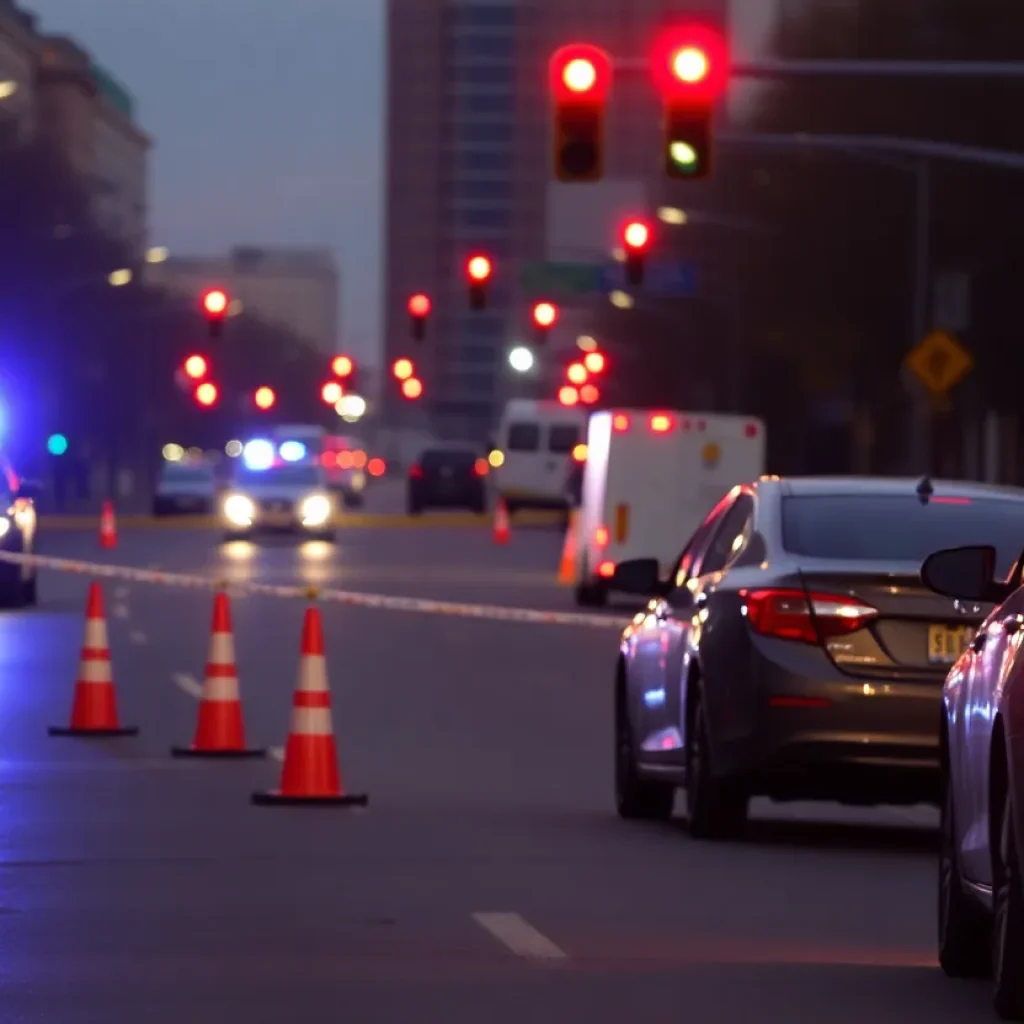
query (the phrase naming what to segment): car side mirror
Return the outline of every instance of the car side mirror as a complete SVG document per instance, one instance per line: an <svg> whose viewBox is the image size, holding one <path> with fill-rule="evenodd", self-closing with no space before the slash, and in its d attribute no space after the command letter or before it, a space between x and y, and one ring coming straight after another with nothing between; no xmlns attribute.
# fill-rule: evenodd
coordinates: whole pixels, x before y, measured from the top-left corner
<svg viewBox="0 0 1024 1024"><path fill-rule="evenodd" d="M19 487L16 496L17 498L36 501L41 498L43 493L43 486L40 481L25 479L20 481Z"/></svg>
<svg viewBox="0 0 1024 1024"><path fill-rule="evenodd" d="M989 546L967 546L942 550L931 555L924 561L921 570L923 584L936 593L956 599L998 604L1008 596L1011 588L1006 584L994 579L996 560L996 548Z"/></svg>
<svg viewBox="0 0 1024 1024"><path fill-rule="evenodd" d="M658 560L645 558L629 560L617 564L610 582L610 588L620 592L645 597L661 597L666 595L666 588L660 577L660 566Z"/></svg>

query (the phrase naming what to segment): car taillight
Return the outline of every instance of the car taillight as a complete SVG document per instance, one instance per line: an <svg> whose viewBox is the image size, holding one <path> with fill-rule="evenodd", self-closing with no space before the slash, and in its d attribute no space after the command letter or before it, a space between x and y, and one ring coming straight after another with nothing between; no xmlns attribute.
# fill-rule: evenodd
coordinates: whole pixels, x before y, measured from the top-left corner
<svg viewBox="0 0 1024 1024"><path fill-rule="evenodd" d="M615 573L615 563L610 561L603 561L598 566L597 573L601 578L605 578L607 579L613 577Z"/></svg>
<svg viewBox="0 0 1024 1024"><path fill-rule="evenodd" d="M608 546L610 539L610 532L607 526L597 526L594 532L594 541L597 547L602 549Z"/></svg>
<svg viewBox="0 0 1024 1024"><path fill-rule="evenodd" d="M665 433L670 431L674 425L674 418L666 413L655 413L650 418L650 427L653 432L660 433Z"/></svg>
<svg viewBox="0 0 1024 1024"><path fill-rule="evenodd" d="M619 432L628 432L630 424L629 417L625 414L621 413L614 416L612 423L614 431Z"/></svg>
<svg viewBox="0 0 1024 1024"><path fill-rule="evenodd" d="M413 464L409 470L409 477L412 479L419 479L423 477L423 468L418 464Z"/></svg>
<svg viewBox="0 0 1024 1024"><path fill-rule="evenodd" d="M849 597L791 589L766 589L751 591L741 591L740 595L744 602L744 612L752 628L762 635L820 645L831 638L856 632L878 615L877 609Z"/></svg>
<svg viewBox="0 0 1024 1024"><path fill-rule="evenodd" d="M474 472L476 476L483 477L487 475L489 471L489 465L486 459L481 458L476 460L474 464Z"/></svg>

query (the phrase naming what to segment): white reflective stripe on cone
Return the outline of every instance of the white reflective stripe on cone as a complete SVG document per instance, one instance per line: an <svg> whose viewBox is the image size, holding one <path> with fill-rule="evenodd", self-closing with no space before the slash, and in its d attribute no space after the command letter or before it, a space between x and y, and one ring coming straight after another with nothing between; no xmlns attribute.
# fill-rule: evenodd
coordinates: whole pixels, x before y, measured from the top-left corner
<svg viewBox="0 0 1024 1024"><path fill-rule="evenodd" d="M202 693L202 700L222 702L236 702L240 700L238 677L206 677Z"/></svg>
<svg viewBox="0 0 1024 1024"><path fill-rule="evenodd" d="M329 708L293 708L290 729L291 734L298 735L333 736L331 712Z"/></svg>
<svg viewBox="0 0 1024 1024"><path fill-rule="evenodd" d="M88 648L99 649L108 649L108 637L106 619L87 619L84 635L84 646Z"/></svg>
<svg viewBox="0 0 1024 1024"><path fill-rule="evenodd" d="M302 692L329 692L329 685L326 666L326 658L322 655L302 655L300 662L297 689Z"/></svg>
<svg viewBox="0 0 1024 1024"><path fill-rule="evenodd" d="M109 660L89 659L83 659L80 664L77 682L93 684L110 683L112 679Z"/></svg>
<svg viewBox="0 0 1024 1024"><path fill-rule="evenodd" d="M208 661L217 664L234 664L236 659L232 634L228 633L212 633Z"/></svg>

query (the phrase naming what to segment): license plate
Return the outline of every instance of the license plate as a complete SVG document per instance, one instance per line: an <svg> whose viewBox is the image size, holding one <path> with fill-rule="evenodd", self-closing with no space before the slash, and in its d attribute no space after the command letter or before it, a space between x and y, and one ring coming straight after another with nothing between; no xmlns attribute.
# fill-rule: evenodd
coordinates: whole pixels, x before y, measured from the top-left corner
<svg viewBox="0 0 1024 1024"><path fill-rule="evenodd" d="M282 526L287 525L291 522L292 518L290 514L286 512L276 511L270 511L265 516L265 521L267 525L276 526Z"/></svg>
<svg viewBox="0 0 1024 1024"><path fill-rule="evenodd" d="M931 625L928 632L928 659L930 663L951 665L957 661L961 655L967 648L973 638L974 630L968 626L950 627L942 625Z"/></svg>

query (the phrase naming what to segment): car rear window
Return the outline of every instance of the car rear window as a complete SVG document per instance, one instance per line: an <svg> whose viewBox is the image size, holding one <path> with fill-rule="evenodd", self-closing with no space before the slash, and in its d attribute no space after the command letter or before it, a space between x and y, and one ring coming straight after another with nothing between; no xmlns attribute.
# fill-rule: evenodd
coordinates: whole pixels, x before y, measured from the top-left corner
<svg viewBox="0 0 1024 1024"><path fill-rule="evenodd" d="M451 450L449 451L429 451L424 453L420 461L424 470L430 471L446 467L456 470L467 470L473 467L478 457L473 450Z"/></svg>
<svg viewBox="0 0 1024 1024"><path fill-rule="evenodd" d="M540 444L540 428L538 424L530 423L514 423L509 426L507 447L509 451L522 452L534 452L539 450Z"/></svg>
<svg viewBox="0 0 1024 1024"><path fill-rule="evenodd" d="M580 428L574 424L551 426L549 434L549 449L552 453L561 454L570 454L580 441Z"/></svg>
<svg viewBox="0 0 1024 1024"><path fill-rule="evenodd" d="M992 545L997 549L998 575L1006 575L1024 549L1024 502L937 496L923 506L915 495L816 495L787 497L782 500L782 546L790 553L816 558L863 561L920 562L937 550L965 545Z"/></svg>

